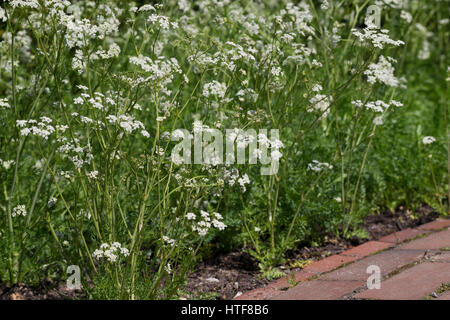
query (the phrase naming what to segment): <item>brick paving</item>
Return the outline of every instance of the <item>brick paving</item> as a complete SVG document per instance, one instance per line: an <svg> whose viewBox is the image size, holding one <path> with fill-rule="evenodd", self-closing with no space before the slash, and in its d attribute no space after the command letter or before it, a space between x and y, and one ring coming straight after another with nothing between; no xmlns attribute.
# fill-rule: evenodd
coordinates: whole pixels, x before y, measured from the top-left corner
<svg viewBox="0 0 450 320"><path fill-rule="evenodd" d="M450 300L450 291L443 292L439 291L442 285L450 286L450 219L439 219L416 228L410 228L387 236L375 241L371 241L350 249L340 254L331 256L312 264L290 276L279 279L262 288L250 291L236 298L238 300L325 300L348 299L403 300L416 300L423 299ZM379 266L381 281L379 289L367 289L367 279L372 275L366 272L369 266Z"/></svg>
<svg viewBox="0 0 450 320"><path fill-rule="evenodd" d="M438 289L442 283L446 283L450 282L450 263L434 263L424 262L406 270L382 282L380 290L373 289L371 290L366 290L356 295L356 298L403 300L416 300L425 298L425 297Z"/></svg>

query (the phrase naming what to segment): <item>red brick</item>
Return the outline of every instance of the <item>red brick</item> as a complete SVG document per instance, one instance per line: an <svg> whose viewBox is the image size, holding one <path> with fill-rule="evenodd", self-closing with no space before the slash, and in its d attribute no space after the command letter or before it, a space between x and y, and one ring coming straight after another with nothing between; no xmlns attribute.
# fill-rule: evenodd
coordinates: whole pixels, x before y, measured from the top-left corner
<svg viewBox="0 0 450 320"><path fill-rule="evenodd" d="M399 273L391 278L381 282L381 288L379 289L366 290L356 295L356 298L390 300L415 300L422 299L439 288L442 283L450 282L450 269L447 263L422 263Z"/></svg>
<svg viewBox="0 0 450 320"><path fill-rule="evenodd" d="M374 241L370 241L363 244L346 251L345 251L339 255L344 256L353 256L359 258L365 257L381 250L383 250L393 246L393 243Z"/></svg>
<svg viewBox="0 0 450 320"><path fill-rule="evenodd" d="M450 291L446 292L440 295L436 300L450 300Z"/></svg>
<svg viewBox="0 0 450 320"><path fill-rule="evenodd" d="M350 265L331 272L325 275L321 276L321 280L362 280L366 281L371 274L366 273L368 267L372 265L377 265L380 269L382 277L387 275L393 271L413 262L420 260L424 253L424 250L410 250L406 251L400 250L389 250L367 257Z"/></svg>
<svg viewBox="0 0 450 320"><path fill-rule="evenodd" d="M431 261L442 262L450 262L450 251L443 251L445 252L440 252L432 257Z"/></svg>
<svg viewBox="0 0 450 320"><path fill-rule="evenodd" d="M446 247L450 246L450 230L447 230L439 232L433 233L423 238L413 240L407 243L403 244L396 248L401 249L407 249L424 250L428 249L429 250L435 250Z"/></svg>
<svg viewBox="0 0 450 320"><path fill-rule="evenodd" d="M232 300L266 300L270 298L283 292L281 289L286 289L292 286L288 281L291 277L284 277L277 280L271 283L264 287L255 289L247 292L238 297ZM316 275L316 273L308 272L304 270L299 271L295 272L295 283L306 280Z"/></svg>
<svg viewBox="0 0 450 320"><path fill-rule="evenodd" d="M266 300L279 294L281 291L274 289L276 288L265 287L264 288L260 288L246 292L240 296L233 299L234 300Z"/></svg>
<svg viewBox="0 0 450 320"><path fill-rule="evenodd" d="M388 242L396 244L404 241L408 239L414 238L419 235L427 233L429 231L408 228L408 229L403 230L384 237L378 240L378 241L383 242Z"/></svg>
<svg viewBox="0 0 450 320"><path fill-rule="evenodd" d="M360 286L360 281L330 281L312 280L300 284L293 288L283 293L272 298L271 300L334 300L352 292Z"/></svg>
<svg viewBox="0 0 450 320"><path fill-rule="evenodd" d="M290 282L293 280L295 284L296 283L309 279L316 275L316 273L305 271L307 270L301 270L294 273L294 280L293 278L292 280L292 275L287 276L279 279L269 284L268 287L280 290L281 289L291 287L292 285Z"/></svg>
<svg viewBox="0 0 450 320"><path fill-rule="evenodd" d="M334 255L318 261L313 263L305 268L304 269L305 271L315 273L321 273L330 271L335 269L343 265L344 264L351 262L357 259L356 257L336 255Z"/></svg>
<svg viewBox="0 0 450 320"><path fill-rule="evenodd" d="M449 227L450 225L450 219L438 219L434 221L420 226L416 229L424 230L437 231L446 227Z"/></svg>

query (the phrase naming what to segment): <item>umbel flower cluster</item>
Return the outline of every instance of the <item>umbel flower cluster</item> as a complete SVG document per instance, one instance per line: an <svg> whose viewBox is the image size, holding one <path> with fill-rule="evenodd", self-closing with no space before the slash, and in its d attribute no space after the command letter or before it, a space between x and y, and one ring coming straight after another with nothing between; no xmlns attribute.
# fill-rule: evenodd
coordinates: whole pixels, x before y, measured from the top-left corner
<svg viewBox="0 0 450 320"><path fill-rule="evenodd" d="M121 244L117 242L114 242L110 244L104 243L100 245L100 248L95 250L92 255L95 259L99 260L104 259L109 262L117 262L121 257L125 258L130 255L129 254L129 250L121 245Z"/></svg>

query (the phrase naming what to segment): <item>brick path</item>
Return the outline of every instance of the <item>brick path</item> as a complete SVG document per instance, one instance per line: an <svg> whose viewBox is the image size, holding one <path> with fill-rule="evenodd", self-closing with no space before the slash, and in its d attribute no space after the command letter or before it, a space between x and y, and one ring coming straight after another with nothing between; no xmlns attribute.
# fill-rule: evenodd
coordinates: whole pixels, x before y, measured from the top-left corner
<svg viewBox="0 0 450 320"><path fill-rule="evenodd" d="M312 264L290 276L282 278L264 287L243 294L234 300L260 300L264 299L285 300L325 300L348 299L365 299L414 300L421 299L450 300L450 219L440 219L413 229L407 229L390 235L375 241L370 241L339 254L328 257ZM381 281L379 289L368 289L367 283L370 273L366 273L367 268L372 265L379 266Z"/></svg>

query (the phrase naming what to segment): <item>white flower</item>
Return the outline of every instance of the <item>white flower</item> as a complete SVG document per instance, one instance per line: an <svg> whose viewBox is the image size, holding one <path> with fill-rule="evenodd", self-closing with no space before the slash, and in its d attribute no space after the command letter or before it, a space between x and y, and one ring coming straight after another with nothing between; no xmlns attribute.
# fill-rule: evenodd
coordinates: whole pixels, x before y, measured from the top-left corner
<svg viewBox="0 0 450 320"><path fill-rule="evenodd" d="M95 250L92 255L95 259L99 260L103 258L107 260L109 262L116 262L121 257L119 256L127 257L129 254L129 250L121 245L119 242L115 242L111 244L106 243L100 244L100 248Z"/></svg>
<svg viewBox="0 0 450 320"><path fill-rule="evenodd" d="M8 99L6 98L0 98L0 108L9 108L11 107L8 102ZM0 12L0 20L1 18L1 10Z"/></svg>
<svg viewBox="0 0 450 320"><path fill-rule="evenodd" d="M382 116L378 116L374 118L373 122L376 126L384 124L383 123L383 118Z"/></svg>
<svg viewBox="0 0 450 320"><path fill-rule="evenodd" d="M410 23L411 22L413 17L412 16L410 13L404 10L402 10L401 13L400 17L406 21L408 23Z"/></svg>
<svg viewBox="0 0 450 320"><path fill-rule="evenodd" d="M96 170L92 171L91 171L87 173L86 172L86 176L90 179L93 179L94 180L98 178L98 176L99 172Z"/></svg>
<svg viewBox="0 0 450 320"><path fill-rule="evenodd" d="M222 215L216 212L214 212L211 214L203 210L200 210L200 217L199 221L192 226L193 231L197 231L198 235L202 237L206 235L210 229L212 227L216 228L222 231L227 227L221 220L223 219ZM187 214L194 219L195 219L195 215L191 213ZM191 219L188 218L188 220L192 220ZM213 218L212 220L210 219Z"/></svg>
<svg viewBox="0 0 450 320"><path fill-rule="evenodd" d="M222 222L215 219L212 222L213 226L222 231L226 228L226 225Z"/></svg>
<svg viewBox="0 0 450 320"><path fill-rule="evenodd" d="M166 236L162 236L162 240L166 243L172 246L174 245L176 241L175 240L170 238Z"/></svg>
<svg viewBox="0 0 450 320"><path fill-rule="evenodd" d="M147 4L142 6L137 10L140 12L155 11L157 10L152 6L153 5Z"/></svg>
<svg viewBox="0 0 450 320"><path fill-rule="evenodd" d="M324 169L331 169L334 167L328 163L324 162L322 163L316 160L314 160L309 164L308 165L308 170L313 170L311 171L319 172L323 170Z"/></svg>
<svg viewBox="0 0 450 320"><path fill-rule="evenodd" d="M47 204L48 207L52 207L56 204L57 200L57 198L53 197L51 197L47 203Z"/></svg>
<svg viewBox="0 0 450 320"><path fill-rule="evenodd" d="M315 84L312 88L311 90L314 92L318 92L322 90L324 88L319 84Z"/></svg>
<svg viewBox="0 0 450 320"><path fill-rule="evenodd" d="M7 21L7 17L6 16L5 11L4 9L0 7L0 21L6 22Z"/></svg>
<svg viewBox="0 0 450 320"><path fill-rule="evenodd" d="M37 8L39 7L39 3L38 0L10 0L9 2L11 6L11 7L15 8L19 7L23 8L26 7L33 8Z"/></svg>
<svg viewBox="0 0 450 320"><path fill-rule="evenodd" d="M207 98L211 96L216 96L220 98L224 98L226 90L226 84L213 80L213 81L204 85L203 90L203 96L207 97Z"/></svg>
<svg viewBox="0 0 450 320"><path fill-rule="evenodd" d="M122 248L124 247L120 248L120 253L125 257L129 256L129 250L126 248Z"/></svg>
<svg viewBox="0 0 450 320"><path fill-rule="evenodd" d="M367 77L367 81L371 84L375 84L377 81L391 87L397 87L400 83L398 79L394 75L394 68L390 62L395 60L389 57L385 58L382 54L379 58L378 63L373 63L369 65L368 70L364 71L364 73Z"/></svg>
<svg viewBox="0 0 450 320"><path fill-rule="evenodd" d="M375 47L383 49L385 44L391 44L389 45L399 46L404 44L404 42L400 40L394 40L390 39L388 34L388 30L384 29L378 31L377 27L373 25L369 25L369 26L365 28L362 32L356 29L352 29L354 35L360 39L360 41L364 42L366 41L370 43Z"/></svg>
<svg viewBox="0 0 450 320"><path fill-rule="evenodd" d="M423 138L422 141L424 145L431 144L435 142L437 140L432 136L427 136Z"/></svg>
<svg viewBox="0 0 450 320"><path fill-rule="evenodd" d="M272 152L271 150L271 159L275 161L279 161L280 158L281 160L282 154L282 153L277 150L273 150Z"/></svg>
<svg viewBox="0 0 450 320"><path fill-rule="evenodd" d="M194 220L196 219L196 215L194 213L190 212L186 214L186 218L189 220Z"/></svg>
<svg viewBox="0 0 450 320"><path fill-rule="evenodd" d="M424 39L422 45L422 47L418 54L418 59L423 60L425 60L429 58L431 54L430 49L430 44L428 40L426 39Z"/></svg>
<svg viewBox="0 0 450 320"><path fill-rule="evenodd" d="M244 192L246 191L246 185L250 183L250 180L247 174L244 174L240 179L239 177L238 182L240 185L243 193Z"/></svg>
<svg viewBox="0 0 450 320"><path fill-rule="evenodd" d="M19 205L14 208L13 207L12 213L12 217L21 216L26 216L27 212L26 211L25 205Z"/></svg>
<svg viewBox="0 0 450 320"><path fill-rule="evenodd" d="M311 107L306 110L309 112L311 112L315 110L322 113L321 118L326 118L329 113L330 112L329 107L332 101L333 101L333 97L320 94L318 94L309 100L312 105Z"/></svg>
<svg viewBox="0 0 450 320"><path fill-rule="evenodd" d="M2 165L5 170L9 170L11 166L12 165L16 162L14 160L10 160L4 161L0 159L0 165Z"/></svg>

